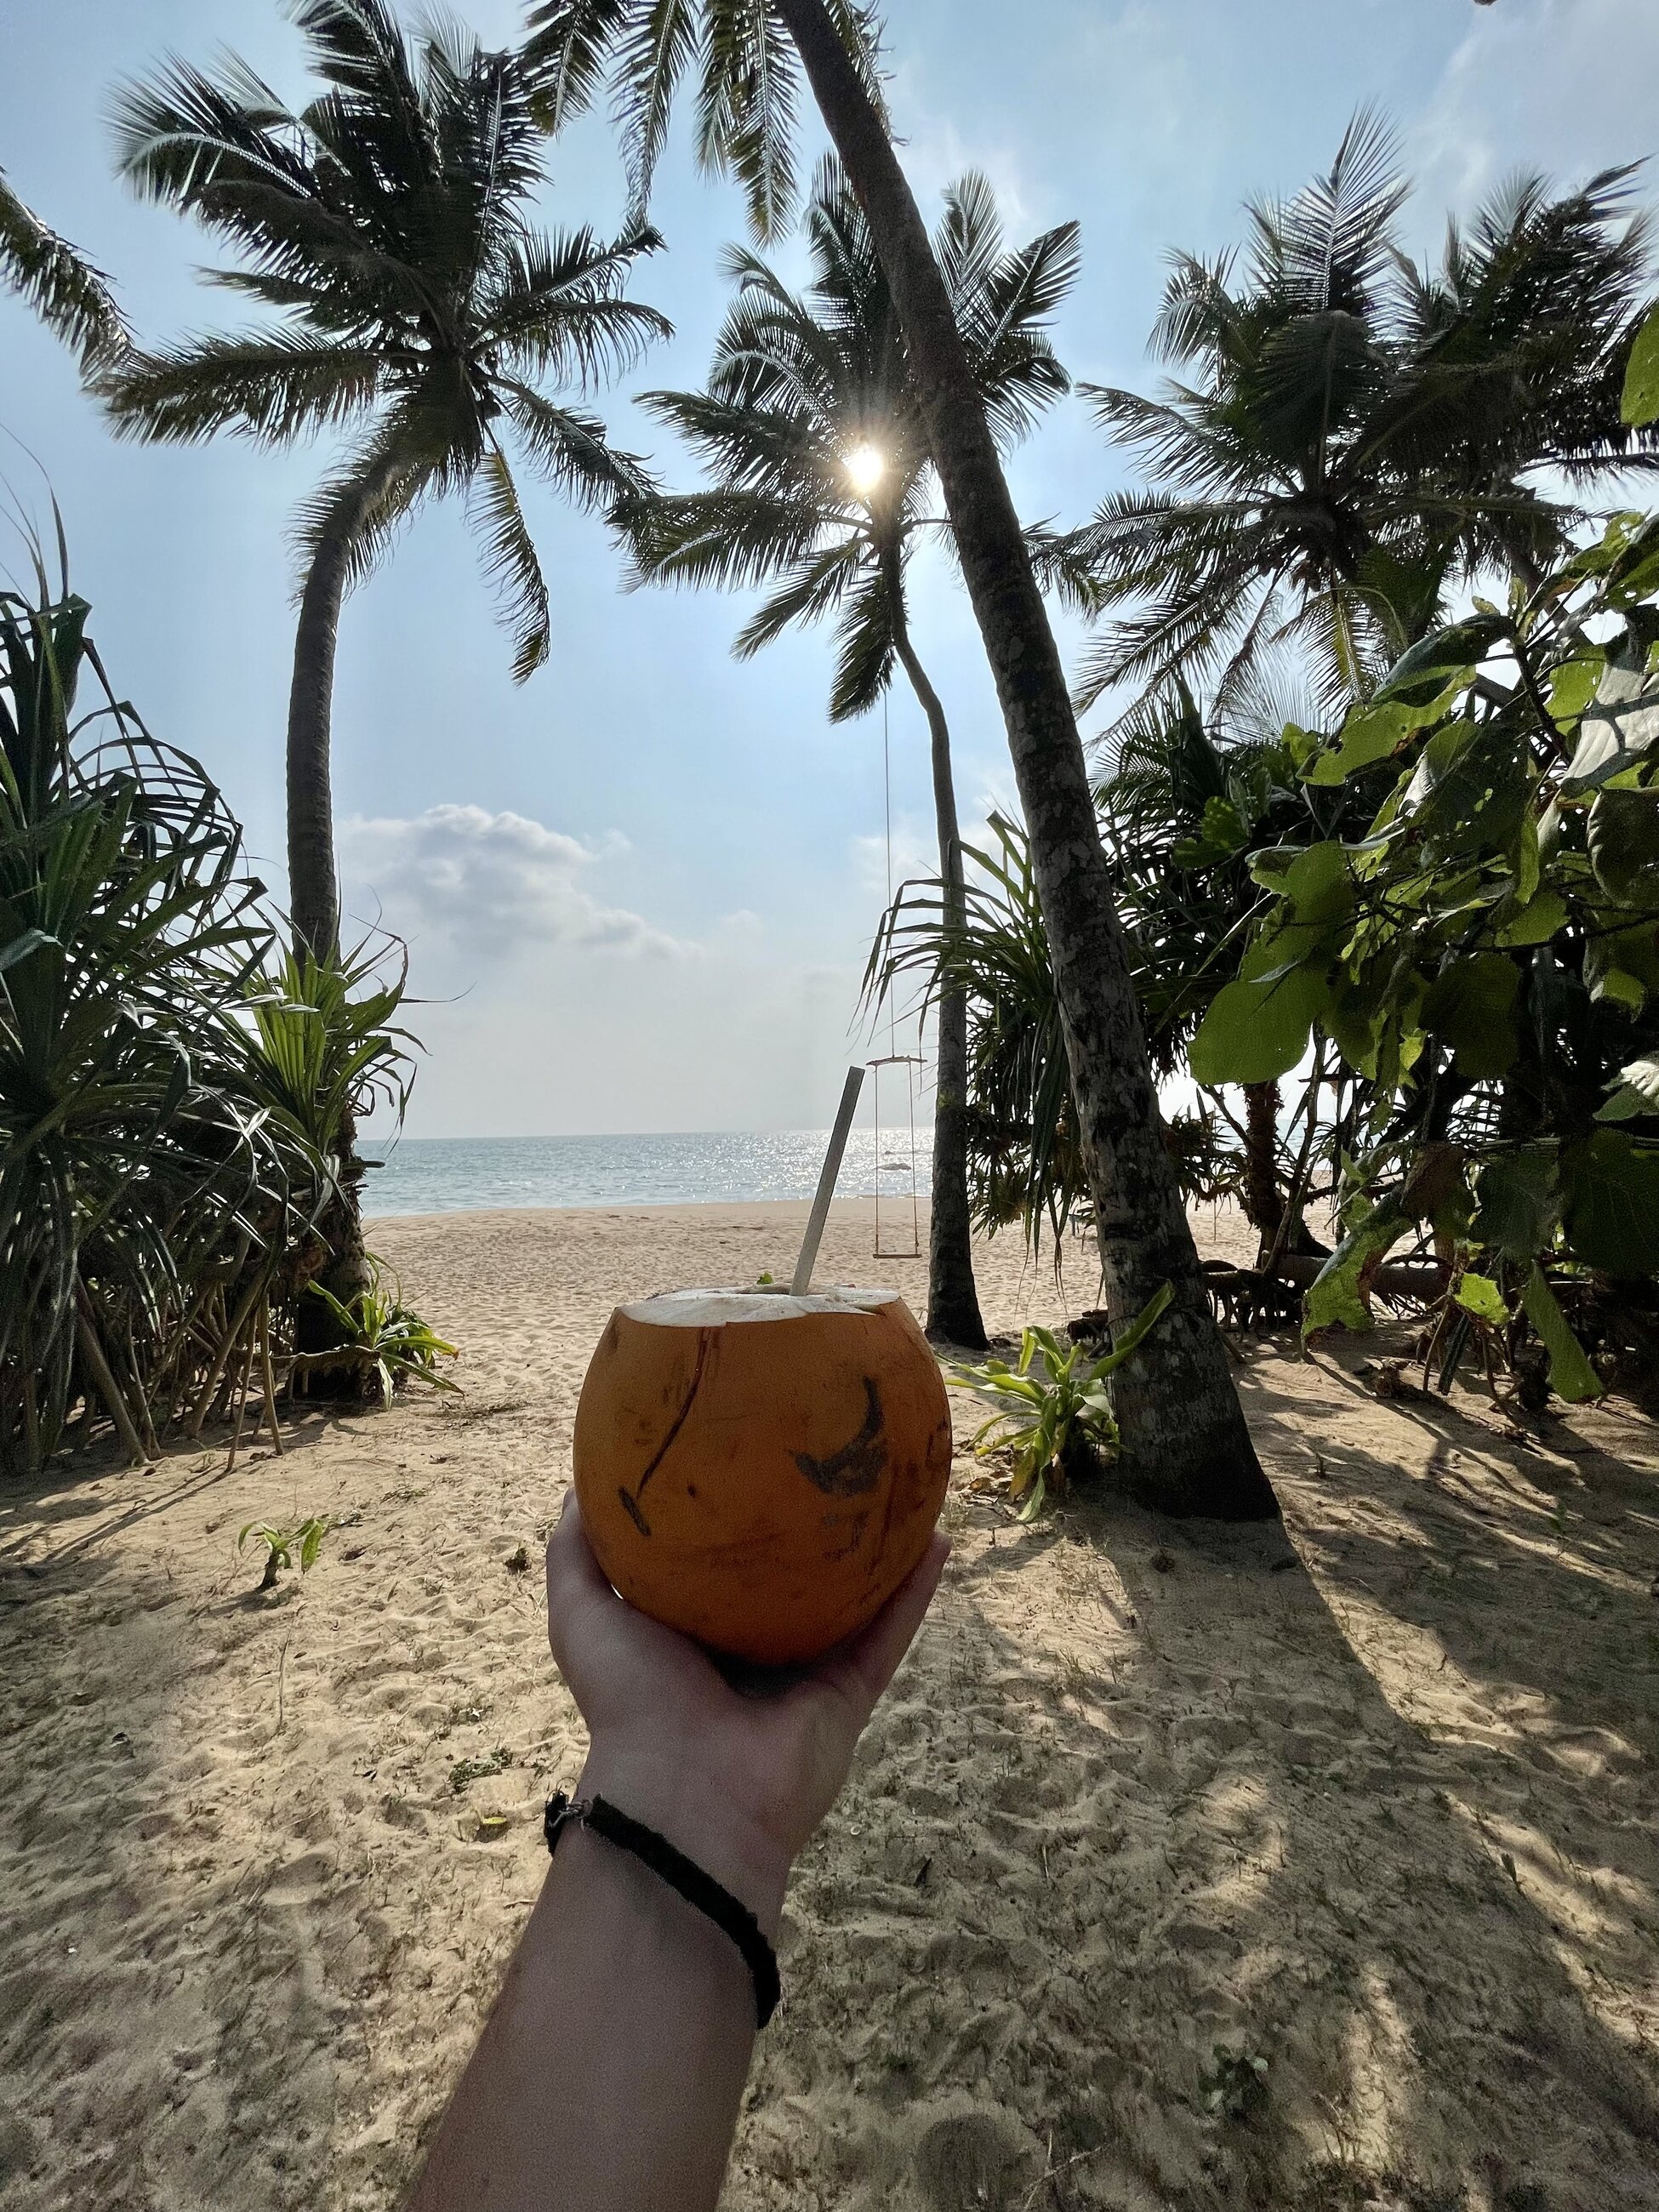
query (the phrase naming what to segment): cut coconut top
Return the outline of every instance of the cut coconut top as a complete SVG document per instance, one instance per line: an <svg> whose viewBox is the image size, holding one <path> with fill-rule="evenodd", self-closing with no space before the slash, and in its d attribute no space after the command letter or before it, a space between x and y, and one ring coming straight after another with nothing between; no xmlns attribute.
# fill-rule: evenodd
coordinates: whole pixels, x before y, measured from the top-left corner
<svg viewBox="0 0 1659 2212"><path fill-rule="evenodd" d="M780 1321L834 1313L871 1312L898 1299L900 1294L889 1289L829 1288L796 1296L786 1290L761 1286L668 1291L619 1309L629 1319L659 1325L701 1328L741 1322Z"/></svg>

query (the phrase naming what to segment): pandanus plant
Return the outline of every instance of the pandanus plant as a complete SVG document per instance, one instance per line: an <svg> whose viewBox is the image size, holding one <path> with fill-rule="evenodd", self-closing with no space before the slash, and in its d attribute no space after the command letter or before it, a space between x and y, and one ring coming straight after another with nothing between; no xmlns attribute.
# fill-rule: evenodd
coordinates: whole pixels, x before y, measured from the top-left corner
<svg viewBox="0 0 1659 2212"><path fill-rule="evenodd" d="M198 764L153 738L110 688L87 635L87 603L41 574L38 601L0 594L0 1457L30 1468L56 1448L75 1401L106 1412L131 1455L153 1447L162 1377L211 1292L291 1243L322 1198L317 1157L258 1114L236 1079L246 1040L234 1012L264 961L270 934L243 864L240 830ZM88 675L103 696L77 715L77 693Z"/></svg>

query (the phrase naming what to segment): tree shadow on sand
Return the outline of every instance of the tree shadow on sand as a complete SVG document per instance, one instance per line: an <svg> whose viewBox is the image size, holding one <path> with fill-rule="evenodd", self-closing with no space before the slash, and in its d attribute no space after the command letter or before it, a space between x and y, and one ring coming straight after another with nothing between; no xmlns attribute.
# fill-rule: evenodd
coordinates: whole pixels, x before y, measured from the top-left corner
<svg viewBox="0 0 1659 2212"><path fill-rule="evenodd" d="M771 2100L810 2096L842 2206L1062 2208L1396 2208L1401 2212L1561 2212L1658 2204L1659 2085L1607 1977L1615 1957L1626 1974L1659 1919L1659 1880L1632 1806L1590 1822L1570 1762L1444 1728L1406 1707L1414 1653L1378 1669L1379 1624L1338 1619L1365 1577L1387 1583L1376 1603L1416 1636L1397 1537L1366 1528L1324 1575L1325 1516L1294 1495L1289 1526L1321 1575L1307 1572L1280 1529L1176 1528L1116 1504L1078 1509L1036 1530L965 1539L936 1620L874 1727L849 1800L802 1872L793 1911L811 1934L814 1977L768 2053L736 2208L780 2203ZM1528 1585L1504 1583L1505 1626L1493 1638L1473 1559L1510 1565L1504 1522L1434 1498L1437 1545L1468 1553L1435 1632L1481 1651L1480 1692L1545 1697L1558 1746L1631 1717L1583 1654L1556 1680L1528 1644ZM1572 1918L1504 1838L1532 1820L1541 1851L1558 1836L1605 1850L1590 1914ZM1330 1483L1355 1504L1392 1497L1401 1470L1346 1460ZM1270 1446L1273 1386L1263 1374L1248 1401ZM1437 1553L1405 1565L1436 1576Z"/></svg>

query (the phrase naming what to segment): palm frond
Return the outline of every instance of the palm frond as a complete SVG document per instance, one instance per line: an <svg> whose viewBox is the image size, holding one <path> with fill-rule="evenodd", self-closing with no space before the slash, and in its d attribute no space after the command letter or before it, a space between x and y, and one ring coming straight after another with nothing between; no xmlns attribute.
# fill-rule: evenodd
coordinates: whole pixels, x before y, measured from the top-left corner
<svg viewBox="0 0 1659 2212"><path fill-rule="evenodd" d="M789 579L739 631L732 648L738 659L749 659L790 627L823 618L842 606L861 566L859 546L845 541L828 546L815 556L799 557ZM832 709L832 719L841 719Z"/></svg>
<svg viewBox="0 0 1659 2212"><path fill-rule="evenodd" d="M547 659L550 643L548 590L506 457L493 441L469 489L469 518L477 536L485 574L496 594L501 617L514 629L514 681L522 684Z"/></svg>
<svg viewBox="0 0 1659 2212"><path fill-rule="evenodd" d="M1249 210L1255 228L1254 263L1259 282L1304 313L1337 308L1364 313L1392 260L1395 220L1409 195L1410 185L1401 175L1398 134L1376 108L1366 105L1357 111L1346 130L1331 167L1287 203L1252 202Z"/></svg>
<svg viewBox="0 0 1659 2212"><path fill-rule="evenodd" d="M744 190L754 235L763 243L784 234L793 218L799 187L794 148L799 105L799 65L792 42L770 8L750 0L704 0L703 68L698 100L699 159L708 173L732 175Z"/></svg>
<svg viewBox="0 0 1659 2212"><path fill-rule="evenodd" d="M836 558L857 557L857 538L834 530L834 520L811 506L741 489L632 501L621 505L613 519L631 555L631 583L656 582L741 589L763 585L820 553L825 535L834 532Z"/></svg>
<svg viewBox="0 0 1659 2212"><path fill-rule="evenodd" d="M635 260L659 250L661 238L653 229L635 229L607 244L586 228L551 236L527 234L507 244L479 312L481 344L499 349L521 368L590 387L634 366L653 339L672 337L674 326L658 310L622 296L621 289Z"/></svg>
<svg viewBox="0 0 1659 2212"><path fill-rule="evenodd" d="M610 444L603 421L586 410L557 404L519 380L506 378L500 387L506 410L537 472L579 507L589 511L605 511L618 500L651 497L657 487L641 458Z"/></svg>
<svg viewBox="0 0 1659 2212"><path fill-rule="evenodd" d="M533 111L541 127L552 134L592 106L604 84L610 63L635 0L544 0L529 11L530 33L523 51L523 61L532 91Z"/></svg>
<svg viewBox="0 0 1659 2212"><path fill-rule="evenodd" d="M48 329L77 352L84 372L123 356L131 343L131 331L107 278L65 240L49 228L15 193L0 171L0 281L26 300Z"/></svg>
<svg viewBox="0 0 1659 2212"><path fill-rule="evenodd" d="M894 581L890 563L872 564L844 600L836 634L837 660L830 698L830 718L835 723L855 718L870 711L878 702L890 684L896 655L896 633L903 611L894 604Z"/></svg>
<svg viewBox="0 0 1659 2212"><path fill-rule="evenodd" d="M230 428L270 445L349 420L374 402L387 376L387 364L381 352L275 332L200 337L164 352L131 354L100 380L99 390L118 435L195 443Z"/></svg>
<svg viewBox="0 0 1659 2212"><path fill-rule="evenodd" d="M647 206L655 168L666 137L673 100L682 80L695 64L702 41L698 0L638 0L638 4L624 12L618 21L614 78L613 112L622 136L630 187L632 213L641 221Z"/></svg>

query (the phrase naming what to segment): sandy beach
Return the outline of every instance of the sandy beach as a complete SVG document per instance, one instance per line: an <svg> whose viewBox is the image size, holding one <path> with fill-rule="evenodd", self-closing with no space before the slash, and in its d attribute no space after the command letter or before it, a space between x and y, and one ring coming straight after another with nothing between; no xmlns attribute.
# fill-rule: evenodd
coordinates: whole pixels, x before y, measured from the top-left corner
<svg viewBox="0 0 1659 2212"><path fill-rule="evenodd" d="M1659 2206L1659 1431L1623 1401L1516 1428L1481 1394L1379 1399L1365 1371L1400 1330L1297 1358L1291 1338L1241 1343L1243 1402L1286 1513L1283 1529L1172 1528L1115 1501L1083 1498L1023 1529L967 1451L975 1408L962 1402L948 1526L957 1547L935 1611L864 1743L850 1790L797 1870L781 1944L786 2003L760 2045L726 2198L729 2212L1026 2212L1265 2207L1332 2212L1603 2212ZM407 2185L541 1881L543 1799L579 1771L584 1735L544 1644L540 1545L567 1483L572 1419L587 1354L616 1302L662 1287L787 1273L804 1206L428 1216L375 1224L370 1238L434 1323L461 1346L464 1397L291 1422L281 1458L259 1437L227 1475L222 1437L138 1474L86 1462L0 1492L0 2198L16 2212L392 2208ZM1002 1331L1096 1303L1088 1252L1069 1249L1065 1286L1001 1240L981 1256L987 1321ZM313 1571L261 1595L241 1525L318 1513L335 1522ZM820 1273L922 1295L923 1263L872 1258L868 1206L837 1206ZM1206 1249L1240 1249L1236 1225L1197 1220Z"/></svg>

